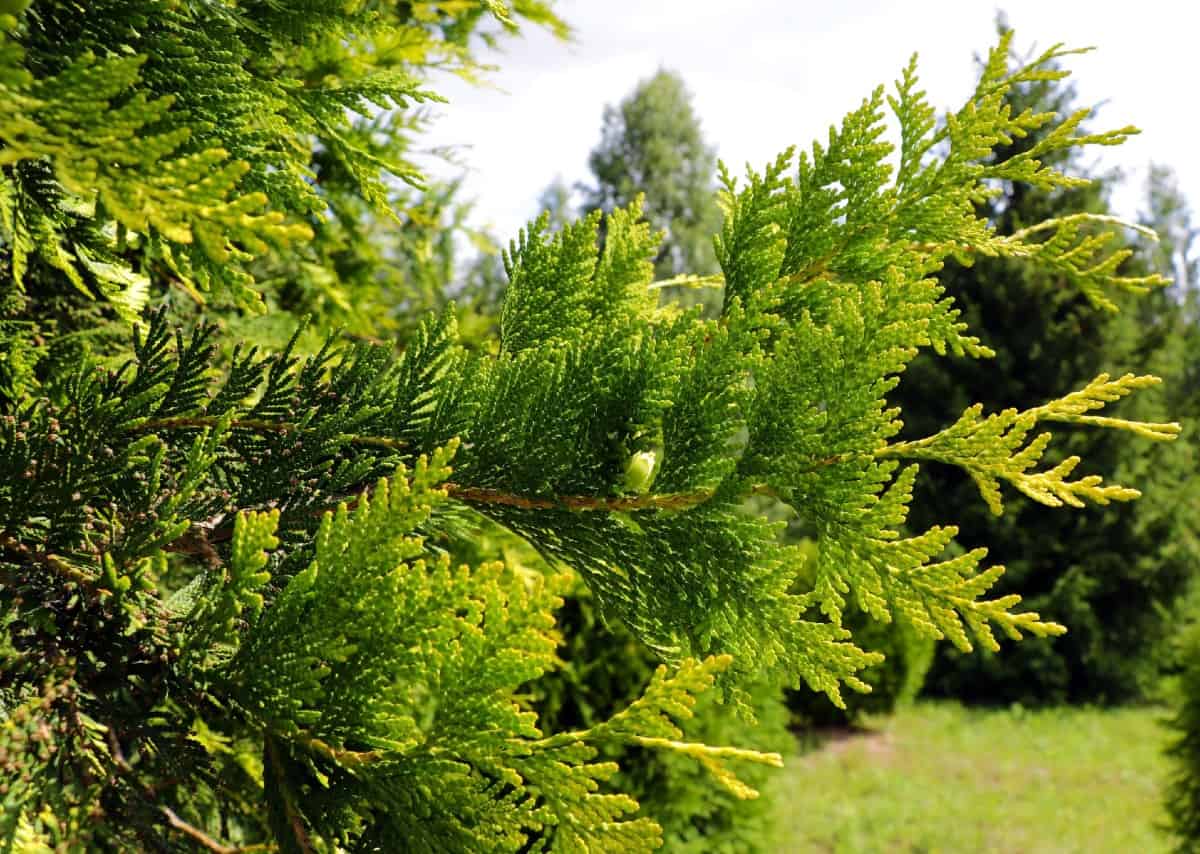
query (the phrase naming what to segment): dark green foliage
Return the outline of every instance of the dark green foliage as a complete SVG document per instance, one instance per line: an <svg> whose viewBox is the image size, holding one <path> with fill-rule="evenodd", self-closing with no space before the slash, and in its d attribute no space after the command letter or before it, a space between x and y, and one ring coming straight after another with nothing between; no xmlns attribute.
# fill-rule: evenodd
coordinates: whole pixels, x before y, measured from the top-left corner
<svg viewBox="0 0 1200 854"><path fill-rule="evenodd" d="M1177 611L1179 616L1160 655L1163 660L1162 670L1168 674L1166 696L1175 709L1168 724L1173 734L1167 752L1173 761L1172 775L1164 797L1177 852L1191 852L1200 849L1200 586L1193 580ZM1199 262L1194 251L1195 231L1187 205L1170 170L1159 166L1151 167L1144 221L1161 235L1160 243L1147 249L1150 263L1171 269L1181 292L1182 310L1188 322L1183 331L1184 342L1176 355L1180 361L1173 403L1189 412L1197 412L1197 364L1196 287ZM1194 548L1193 543L1185 541L1183 547Z"/></svg>
<svg viewBox="0 0 1200 854"><path fill-rule="evenodd" d="M1006 514L996 517L975 500L976 486L961 468L936 465L917 484L910 523L919 528L936 520L954 519L964 544L990 543L992 555L1008 567L996 589L1019 594L1036 609L1070 626L1069 634L1052 642L1037 638L1006 656L941 648L929 685L935 693L976 701L1037 703L1119 701L1140 697L1156 683L1160 645L1174 623L1173 608L1200 564L1189 496L1194 496L1196 463L1191 443L1114 442L1106 432L1073 430L1050 459L1058 462L1073 454L1087 460L1088 471L1107 471L1144 485L1146 498L1079 515L1047 513L1036 501L1018 495L1007 501ZM1177 297L1163 291L1138 299L1115 297L1121 313L1099 311L1055 270L1033 267L1002 258L979 257L970 267L952 261L939 277L970 327L998 355L990 360L916 358L894 397L906 414L905 436L925 436L976 400L990 411L1021 410L1079 387L1100 369L1113 375L1153 373L1167 378L1170 397L1143 395L1113 408L1118 417L1156 421L1168 410L1181 415L1183 367L1189 361ZM1006 181L1002 194L978 205L1000 234L1013 234L1044 219L1082 213L1108 215L1106 196L1112 178L1102 178L1086 186L1046 190ZM1015 108L1073 113L1073 91L1051 81L1023 86L1015 96ZM996 148L995 162L1003 164L1037 146L1046 134L1037 131ZM1068 151L1044 157L1046 162L1078 172L1077 154ZM1120 272L1135 276L1152 272L1137 256L1123 260ZM1171 264L1156 268L1171 275Z"/></svg>
<svg viewBox="0 0 1200 854"><path fill-rule="evenodd" d="M1183 666L1178 682L1175 712L1169 723L1174 736L1167 752L1174 762L1173 772L1166 794L1166 804L1177 852L1192 852L1200 848L1200 624L1193 623L1180 639L1180 656Z"/></svg>

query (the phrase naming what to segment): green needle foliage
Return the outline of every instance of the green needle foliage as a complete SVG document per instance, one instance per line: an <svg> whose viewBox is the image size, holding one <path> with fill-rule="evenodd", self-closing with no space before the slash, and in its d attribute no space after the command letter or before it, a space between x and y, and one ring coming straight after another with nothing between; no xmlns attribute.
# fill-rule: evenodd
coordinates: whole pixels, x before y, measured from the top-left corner
<svg viewBox="0 0 1200 854"><path fill-rule="evenodd" d="M541 220L511 244L497 350L467 346L451 310L421 318L402 348L333 336L308 351L298 333L275 353L233 341L176 294L226 294L249 312L268 304L271 271L338 212L306 170L317 155L338 158L362 203L378 203L388 164L356 139L354 113L425 96L390 53L405 34L473 25L482 13L547 21L541 4L414 4L407 12L366 2L65 4L46 0L3 20L5 229L0 236L12 329L30 323L32 370L11 373L0 422L2 849L373 851L647 851L663 840L602 751L625 746L689 761L736 799L756 794L737 774L744 765L779 765L778 754L692 740L685 734L700 694L748 715L758 685L803 683L837 702L881 656L862 651L840 621L850 602L875 621L902 620L923 637L996 647L995 633L1057 635L1063 627L1016 608L1018 596L986 597L1003 569L983 566L984 550L953 551L953 527L903 534L918 461L935 455L1058 504L1134 497L1039 462L1046 440L1025 438L1035 423L1068 419L1171 438L1173 427L1098 418L1093 405L1145 386L1146 379L1100 380L1077 395L993 423L974 415L923 442L894 443L901 417L886 397L920 349L985 355L932 275L949 256L984 253L1097 271L1077 277L1086 293L1139 286L1107 269L1102 249L1062 221L1021 239L1000 238L972 206L1006 175L1050 187L1077 181L1036 161L995 166L986 157L995 143L1052 126L1044 151L1120 141L1133 129L1082 136L1050 114L1012 111L1005 98L1017 83L1058 77L1059 47L1012 72L1002 38L966 106L937 123L909 67L890 102L902 139L898 172L892 169L881 88L808 154L785 154L741 184L722 170L723 225L714 243L725 286L720 316L659 306L652 286L659 241L633 204L608 215L602 249L595 215L548 234ZM550 731L540 726L527 686L558 666L555 612L572 576L586 584L605 619L620 623L661 661L642 693L600 719ZM817 532L819 558L779 541L780 526L745 508L755 494L787 504ZM48 346L112 315L132 319L128 346L75 344L68 360ZM496 527L523 539L552 569L473 559ZM145 288L113 285L120 276L144 276Z"/></svg>
<svg viewBox="0 0 1200 854"><path fill-rule="evenodd" d="M893 398L907 416L901 451L930 463L916 485L910 524L917 529L951 519L958 525L963 546L991 545L994 558L1009 567L996 592L1022 595L1030 607L1070 626L1070 635L1058 641L1035 640L1009 655L939 649L929 687L938 693L974 701L999 703L1122 702L1154 691L1167 656L1162 645L1174 626L1198 556L1192 519L1196 469L1191 435L1176 442L1158 442L1176 429L1169 425L1135 427L1133 443L1122 434L1092 428L1117 420L1159 422L1167 412L1191 424L1190 323L1185 321L1183 287L1140 296L1115 289L1106 296L1122 311L1096 310L1094 295L1074 270L1004 257L980 257L968 267L951 261L938 277L976 333L997 354L994 360L940 359L924 354L911 364ZM1113 175L1102 175L1090 184L1048 189L1007 180L976 208L1007 240L1059 231L1041 224L1048 218L1076 226L1085 244L1109 246L1109 254L1086 262L1074 256L1075 269L1109 269L1134 289L1154 271L1171 274L1171 243L1149 244L1138 228L1121 237L1107 227ZM1032 81L1013 93L1015 108L1080 115L1072 88L1058 81ZM1053 129L1044 127L997 147L991 158L1001 164L1040 148ZM1167 237L1186 232L1168 198L1156 193L1149 207L1163 212L1156 229ZM1087 517L1045 512L1045 504L1112 500L1109 510ZM1039 155L1062 170L1084 167L1087 154L1069 149ZM1107 481L1144 487L1147 499L1125 504L1123 489ZM1156 382L1145 375L1161 375L1167 382L1157 391L1128 395L1130 390ZM1031 454L1044 446L1046 464L1024 468ZM1051 446L1041 434L1049 427L1057 437ZM1150 250L1161 246L1166 258L1155 258Z"/></svg>

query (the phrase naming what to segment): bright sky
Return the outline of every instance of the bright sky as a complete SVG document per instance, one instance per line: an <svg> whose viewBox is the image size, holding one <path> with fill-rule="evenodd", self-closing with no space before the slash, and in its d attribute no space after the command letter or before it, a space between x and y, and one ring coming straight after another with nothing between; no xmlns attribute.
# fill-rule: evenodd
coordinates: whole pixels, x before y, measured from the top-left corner
<svg viewBox="0 0 1200 854"><path fill-rule="evenodd" d="M488 225L506 242L536 211L535 197L558 175L570 183L588 178L587 155L599 138L603 105L616 102L660 66L679 71L691 90L706 138L738 174L747 161L758 168L789 144L808 145L880 83L892 84L913 51L919 52L921 79L935 107L955 107L969 92L975 77L973 56L994 43L995 4L973 0L842 0L830 4L785 0L559 0L560 12L576 31L574 44L564 44L538 31L510 42L492 79L497 88L477 89L455 81L442 81L438 91L452 100L430 137L436 145L471 144L460 153L469 167L465 193L476 200L475 224ZM1200 118L1196 110L1198 71L1196 56L1200 8L1187 0L1009 0L1004 4L1020 50L1066 41L1071 46L1096 46L1098 50L1070 61L1082 105L1103 103L1096 129L1135 124L1145 132L1120 148L1101 150L1098 163L1124 169L1129 181L1114 199L1118 212L1130 218L1140 209L1147 162L1171 164L1195 211L1200 209Z"/></svg>

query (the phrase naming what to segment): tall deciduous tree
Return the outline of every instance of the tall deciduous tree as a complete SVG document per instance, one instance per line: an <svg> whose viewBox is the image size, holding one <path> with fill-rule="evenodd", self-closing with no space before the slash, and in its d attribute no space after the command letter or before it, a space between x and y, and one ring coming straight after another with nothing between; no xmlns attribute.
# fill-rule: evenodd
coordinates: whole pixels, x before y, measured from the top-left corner
<svg viewBox="0 0 1200 854"><path fill-rule="evenodd" d="M1138 221L1155 232L1158 240L1146 244L1146 251L1149 256L1148 263L1155 268L1170 271L1177 299L1184 302L1200 284L1200 256L1196 251L1196 240L1200 232L1192 220L1192 213L1172 168L1163 164L1151 164L1146 183L1145 207Z"/></svg>
<svg viewBox="0 0 1200 854"><path fill-rule="evenodd" d="M608 212L627 205L640 194L644 196L645 217L656 228L666 231L666 237L655 258L655 277L662 279L685 273L706 274L717 270L711 241L720 224L720 214L714 199L716 162L714 150L705 142L689 91L679 73L661 70L639 84L622 102L604 109L601 140L589 157L593 183L584 187L584 210L599 209Z"/></svg>

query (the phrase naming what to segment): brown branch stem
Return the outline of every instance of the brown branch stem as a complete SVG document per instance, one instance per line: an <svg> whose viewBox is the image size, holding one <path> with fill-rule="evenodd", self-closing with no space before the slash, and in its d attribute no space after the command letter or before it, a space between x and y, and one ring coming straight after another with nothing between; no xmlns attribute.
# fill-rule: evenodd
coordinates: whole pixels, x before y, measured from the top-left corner
<svg viewBox="0 0 1200 854"><path fill-rule="evenodd" d="M0 549L12 555L15 562L39 564L53 571L67 580L89 588L94 587L97 578L71 565L59 556L52 553L35 551L25 544L7 534L0 537Z"/></svg>
<svg viewBox="0 0 1200 854"><path fill-rule="evenodd" d="M529 497L488 488L462 486L448 482L444 487L451 498L473 504L494 504L526 509L564 509L580 511L622 512L657 509L687 509L703 503L713 496L711 489L691 493L632 495L608 497L603 496L569 495L546 497Z"/></svg>
<svg viewBox="0 0 1200 854"><path fill-rule="evenodd" d="M189 836L205 848L217 854L249 854L249 852L261 852L276 851L277 847L272 844L256 844L248 846L231 846L223 844L181 818L171 808L161 805L160 810L166 817L170 825Z"/></svg>
<svg viewBox="0 0 1200 854"><path fill-rule="evenodd" d="M450 498L472 505L495 505L527 510L567 510L579 512L633 512L647 510L685 510L702 504L713 496L713 490L700 490L696 492L613 496L568 495L546 496L528 496L485 487L474 487L448 482L442 487ZM219 527L195 525L186 533L165 547L167 551L200 556L211 562L215 554L213 544L227 540L232 536L232 526L228 524ZM343 501L348 509L353 510L362 498L370 494L371 488L367 487L343 498L339 503L322 506L309 511L313 516L331 512ZM747 490L747 494L767 495L783 500L776 489L767 484L755 484ZM850 457L843 454L830 456L814 462L813 469L843 462ZM224 517L231 522L236 514L232 512Z"/></svg>
<svg viewBox="0 0 1200 854"><path fill-rule="evenodd" d="M530 497L494 489L446 483L443 487L449 497L469 504L506 506L530 510L564 509L573 511L614 512L628 512L642 510L685 510L703 503L713 496L711 490L686 493L635 495L607 497L601 496L571 495L544 497ZM217 555L212 545L232 538L232 524L223 524L219 527L194 524L188 531L164 547L165 551L201 557L211 564ZM353 510L363 497L370 494L372 488L366 487L334 504L317 507L309 511L314 516L334 511L339 504L344 502L348 509ZM223 518L231 523L236 516L236 512L230 512Z"/></svg>
<svg viewBox="0 0 1200 854"><path fill-rule="evenodd" d="M220 854L250 854L250 852L265 852L278 850L273 844L256 844L248 846L232 846L221 843L203 831L183 819L168 806L160 805L159 809L172 827L186 834L208 850ZM115 732L111 726L106 729L111 757L122 774L133 778L134 770L125 757ZM151 800L156 799L157 791L143 784L142 789Z"/></svg>
<svg viewBox="0 0 1200 854"><path fill-rule="evenodd" d="M136 432L148 432L158 430L187 429L203 429L217 426L223 420L217 416L179 416L166 418L149 419L131 429ZM247 418L230 420L229 426L234 429L243 429L257 432L285 434L297 433L304 434L305 427L292 422ZM346 434L351 444L381 447L393 450L405 450L409 444L401 440L387 437Z"/></svg>
<svg viewBox="0 0 1200 854"><path fill-rule="evenodd" d="M963 252L974 254L977 250L975 246L968 244L955 245L934 243L930 242L917 242L910 244L912 249L919 252L927 254L933 253L941 250Z"/></svg>

